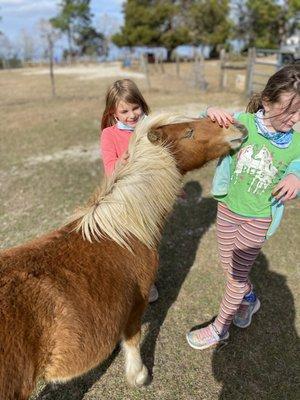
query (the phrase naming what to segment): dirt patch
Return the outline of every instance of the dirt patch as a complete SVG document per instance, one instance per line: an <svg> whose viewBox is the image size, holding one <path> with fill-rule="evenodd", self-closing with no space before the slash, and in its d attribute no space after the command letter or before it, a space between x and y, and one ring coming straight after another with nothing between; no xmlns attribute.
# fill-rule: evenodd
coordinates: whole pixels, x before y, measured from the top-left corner
<svg viewBox="0 0 300 400"><path fill-rule="evenodd" d="M105 63L96 65L76 66L72 66L64 67L56 66L54 69L54 73L60 75L75 75L80 80L89 80L101 78L112 77L129 77L137 79L144 79L144 74L137 72L130 71L122 68L120 62L116 63ZM23 72L23 75L49 75L49 69L45 68L33 69L28 69Z"/></svg>

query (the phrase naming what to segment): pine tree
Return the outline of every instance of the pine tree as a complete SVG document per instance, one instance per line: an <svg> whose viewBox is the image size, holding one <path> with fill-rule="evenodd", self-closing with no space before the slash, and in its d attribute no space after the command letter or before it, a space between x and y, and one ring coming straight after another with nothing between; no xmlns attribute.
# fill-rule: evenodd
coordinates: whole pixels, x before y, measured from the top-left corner
<svg viewBox="0 0 300 400"><path fill-rule="evenodd" d="M163 46L167 48L168 56L170 60L171 53L174 48L189 41L189 32L181 17L180 6L180 2L169 0L162 1L158 0L127 0L123 7L123 11L125 16L125 24L120 33L116 34L112 37L113 42L119 46L128 46L130 47L139 45L156 46Z"/></svg>

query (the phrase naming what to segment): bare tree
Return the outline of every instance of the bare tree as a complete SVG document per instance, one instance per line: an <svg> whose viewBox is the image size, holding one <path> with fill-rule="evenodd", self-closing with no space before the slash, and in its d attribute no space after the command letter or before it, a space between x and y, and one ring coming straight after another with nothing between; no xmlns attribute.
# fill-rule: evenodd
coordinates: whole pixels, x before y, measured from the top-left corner
<svg viewBox="0 0 300 400"><path fill-rule="evenodd" d="M103 52L106 57L108 56L109 48L109 47L112 42L111 38L113 34L117 33L119 30L121 25L119 21L117 21L115 17L113 17L106 13L101 13L97 21L97 27L98 31L102 33L104 37L104 50Z"/></svg>
<svg viewBox="0 0 300 400"><path fill-rule="evenodd" d="M25 62L28 62L33 60L35 53L35 47L34 40L30 34L24 29L22 29L20 35L20 39L19 39L21 50L22 57Z"/></svg>
<svg viewBox="0 0 300 400"><path fill-rule="evenodd" d="M40 33L44 49L48 57L49 63L49 68L50 78L52 90L52 96L56 96L55 80L54 73L54 50L56 41L60 38L60 34L57 30L53 28L52 24L47 20L41 19L38 24L38 26Z"/></svg>
<svg viewBox="0 0 300 400"><path fill-rule="evenodd" d="M0 34L0 57L7 59L11 58L14 54L15 51L12 44L9 39L5 34L1 33Z"/></svg>

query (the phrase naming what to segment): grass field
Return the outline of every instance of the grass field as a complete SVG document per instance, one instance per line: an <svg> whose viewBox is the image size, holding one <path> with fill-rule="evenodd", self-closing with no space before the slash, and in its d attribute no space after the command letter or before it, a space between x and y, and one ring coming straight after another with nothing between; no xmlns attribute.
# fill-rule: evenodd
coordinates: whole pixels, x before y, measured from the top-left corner
<svg viewBox="0 0 300 400"><path fill-rule="evenodd" d="M297 333L299 326L299 288L299 204L293 201L288 204L285 218L277 234L266 244L253 269L252 278L263 307L246 331L231 328L229 345L221 349L198 352L188 347L184 335L191 327L209 321L217 312L224 285L223 275L218 264L215 223L216 203L209 193L215 163L185 177L185 189L188 194L187 203L177 202L166 226L160 248L160 265L157 283L160 295L159 301L149 307L144 318L142 351L143 359L153 375L152 383L146 388L135 390L127 387L123 371L123 357L118 347L108 360L86 376L64 385L45 385L41 381L35 396L35 400L136 400L160 399L165 400L241 400L295 400L300 398L299 371L299 337ZM48 76L36 69L28 70L0 71L1 138L0 183L0 232L2 248L16 245L61 225L77 206L87 199L101 180L103 173L98 150L99 118L103 109L105 92L109 83L127 73L115 67L113 74L103 72L103 68L111 71L109 64L95 72L95 66L78 67L56 76L58 98L52 99ZM228 89L223 93L218 92L218 64L214 61L206 63L206 74L209 84L209 92L201 93L193 85L191 64L182 65L178 79L174 65L167 65L165 73L151 69L151 90L144 78L138 75L134 77L153 110L176 110L193 116L210 104L219 105L232 110L244 109L246 102L241 92L235 88L236 72L231 71L227 79Z"/></svg>

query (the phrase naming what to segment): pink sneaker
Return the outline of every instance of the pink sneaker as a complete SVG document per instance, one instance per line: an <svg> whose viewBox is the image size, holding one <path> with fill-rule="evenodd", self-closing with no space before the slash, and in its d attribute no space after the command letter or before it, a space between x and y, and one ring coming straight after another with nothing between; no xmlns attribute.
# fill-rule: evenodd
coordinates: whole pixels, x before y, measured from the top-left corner
<svg viewBox="0 0 300 400"><path fill-rule="evenodd" d="M196 330L188 332L186 336L188 343L192 348L202 350L215 345L228 339L229 337L229 332L226 332L222 337L218 332L213 323L206 327Z"/></svg>

